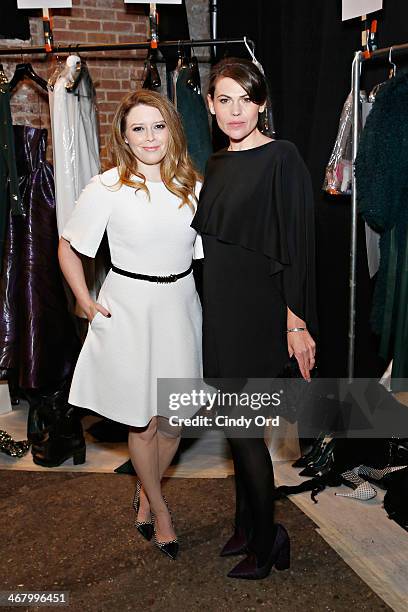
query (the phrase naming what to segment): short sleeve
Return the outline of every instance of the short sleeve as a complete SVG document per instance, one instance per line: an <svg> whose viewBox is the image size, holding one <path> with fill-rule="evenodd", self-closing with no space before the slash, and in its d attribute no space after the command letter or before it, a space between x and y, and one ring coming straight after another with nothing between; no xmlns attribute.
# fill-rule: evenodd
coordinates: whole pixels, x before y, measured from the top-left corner
<svg viewBox="0 0 408 612"><path fill-rule="evenodd" d="M317 333L315 262L315 216L313 192L309 173L296 147L292 145L282 163L281 176L281 198L285 220L287 244L290 264L283 268L283 289L286 302L291 311L305 321L312 333Z"/></svg>
<svg viewBox="0 0 408 612"><path fill-rule="evenodd" d="M80 253L89 257L95 257L96 253L101 242L111 214L113 195L106 187L102 185L100 175L96 175L91 180L81 193L76 203L72 214L64 228L61 236L70 242L71 246Z"/></svg>

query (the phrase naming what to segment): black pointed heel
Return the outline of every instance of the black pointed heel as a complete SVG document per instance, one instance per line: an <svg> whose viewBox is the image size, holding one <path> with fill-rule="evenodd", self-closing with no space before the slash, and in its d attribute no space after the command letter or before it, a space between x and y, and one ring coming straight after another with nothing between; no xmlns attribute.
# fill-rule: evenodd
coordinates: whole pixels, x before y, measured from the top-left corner
<svg viewBox="0 0 408 612"><path fill-rule="evenodd" d="M234 533L226 543L223 547L220 553L220 557L236 556L246 554L248 553L247 545L248 541L244 529L237 529Z"/></svg>
<svg viewBox="0 0 408 612"><path fill-rule="evenodd" d="M133 502L133 506L136 512L136 519L134 524L139 532L146 540L150 541L153 536L153 521L138 521L137 517L140 505L140 501L141 483L138 479L135 494Z"/></svg>
<svg viewBox="0 0 408 612"><path fill-rule="evenodd" d="M331 467L333 462L334 456L335 440L333 439L325 445L320 455L317 460L309 463L299 474L301 476L314 477L322 473L326 473Z"/></svg>
<svg viewBox="0 0 408 612"><path fill-rule="evenodd" d="M290 568L290 542L288 534L285 528L281 524L276 524L276 534L273 546L269 557L266 563L260 567L258 566L256 553L252 552L243 560L229 572L227 576L231 578L255 580L266 578L270 573L273 566L280 571Z"/></svg>
<svg viewBox="0 0 408 612"><path fill-rule="evenodd" d="M155 518L152 512L153 527L154 537L154 543L157 548L162 552L168 556L173 560L177 560L176 559L179 549L179 544L177 538L166 542L160 541L157 538L155 526ZM168 506L166 498L163 496L166 505L168 510L171 518L171 512Z"/></svg>
<svg viewBox="0 0 408 612"><path fill-rule="evenodd" d="M310 450L299 458L293 463L292 462L292 467L298 468L305 467L312 461L316 460L322 449L324 442L325 435L322 431L315 440Z"/></svg>

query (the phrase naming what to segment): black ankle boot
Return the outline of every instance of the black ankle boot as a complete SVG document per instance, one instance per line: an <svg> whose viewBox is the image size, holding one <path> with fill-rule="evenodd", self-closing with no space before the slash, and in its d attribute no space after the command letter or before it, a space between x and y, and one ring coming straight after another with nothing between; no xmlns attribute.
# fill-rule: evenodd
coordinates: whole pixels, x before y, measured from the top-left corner
<svg viewBox="0 0 408 612"><path fill-rule="evenodd" d="M60 406L58 410L56 409L53 415L54 418L52 423L48 428L47 436L40 442L33 443L32 448L33 462L44 467L57 467L72 457L74 465L84 463L86 458L86 447L83 435L82 425L74 407L67 404L64 408Z"/></svg>

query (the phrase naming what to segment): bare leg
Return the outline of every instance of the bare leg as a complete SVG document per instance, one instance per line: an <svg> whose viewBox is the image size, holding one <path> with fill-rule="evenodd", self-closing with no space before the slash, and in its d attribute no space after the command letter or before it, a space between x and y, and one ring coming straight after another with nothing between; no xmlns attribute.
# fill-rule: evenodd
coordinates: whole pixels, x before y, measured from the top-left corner
<svg viewBox="0 0 408 612"><path fill-rule="evenodd" d="M181 427L170 426L167 418L158 416L157 420L158 464L160 480L162 479L164 474L169 466L178 448L180 441ZM150 504L143 487L142 488L140 498L139 520L146 521L150 520Z"/></svg>
<svg viewBox="0 0 408 612"><path fill-rule="evenodd" d="M181 426L171 426L167 418L158 416L158 440L159 462L159 466L160 478L162 479L174 456L177 451L181 438Z"/></svg>
<svg viewBox="0 0 408 612"><path fill-rule="evenodd" d="M153 417L146 428L138 428L130 427L128 441L130 457L135 470L141 482L155 516L155 520L156 534L159 541L169 541L176 537L168 510L161 494L159 463L157 427L157 418ZM139 511L138 520L145 520L145 508Z"/></svg>

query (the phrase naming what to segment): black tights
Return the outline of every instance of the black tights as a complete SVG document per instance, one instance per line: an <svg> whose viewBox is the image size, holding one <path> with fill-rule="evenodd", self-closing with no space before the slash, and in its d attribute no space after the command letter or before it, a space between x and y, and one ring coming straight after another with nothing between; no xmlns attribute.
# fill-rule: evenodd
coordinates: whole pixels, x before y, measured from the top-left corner
<svg viewBox="0 0 408 612"><path fill-rule="evenodd" d="M263 438L256 437L250 438L228 437L233 459L235 472L236 502L235 530L244 530L247 536L250 550L256 553L259 566L263 565L270 554L275 536L274 519L274 475L272 462L269 451Z"/></svg>

